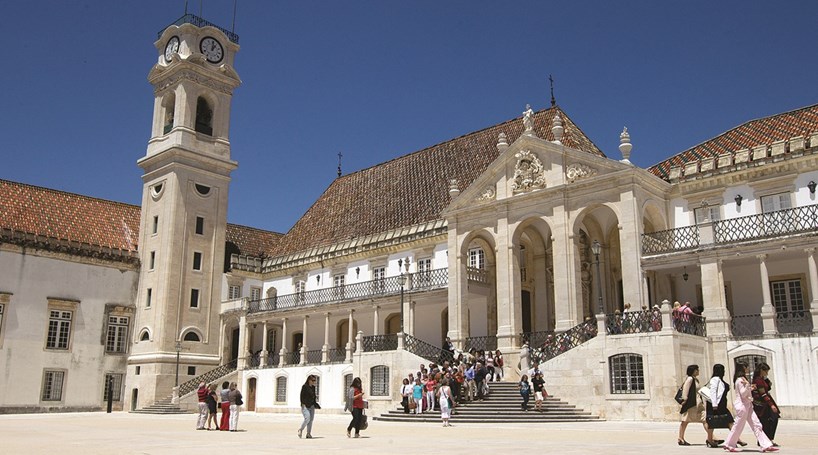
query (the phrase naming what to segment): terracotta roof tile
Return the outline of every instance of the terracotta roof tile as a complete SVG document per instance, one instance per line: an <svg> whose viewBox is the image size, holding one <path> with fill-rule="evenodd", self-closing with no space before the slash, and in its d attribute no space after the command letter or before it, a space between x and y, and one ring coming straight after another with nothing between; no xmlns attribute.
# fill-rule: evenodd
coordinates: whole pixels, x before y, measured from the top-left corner
<svg viewBox="0 0 818 455"><path fill-rule="evenodd" d="M272 255L279 256L364 236L439 219L441 213L449 204L448 179L458 179L461 191L469 186L499 155L496 145L500 132L505 133L510 144L524 132L521 117L474 132L336 179L281 240ZM565 145L601 156L605 156L596 146L557 106L534 113L533 119L535 133L542 138L553 140L551 129L553 115L559 111L565 129L562 141Z"/></svg>
<svg viewBox="0 0 818 455"><path fill-rule="evenodd" d="M741 149L749 148L799 136L807 137L813 132L818 131L818 104L791 111L749 121L718 136L695 146L652 166L647 170L667 181L671 166L682 166L686 163L710 157L716 157L720 154L731 153Z"/></svg>
<svg viewBox="0 0 818 455"><path fill-rule="evenodd" d="M226 242L231 242L239 248L239 254L257 257L265 257L270 255L273 248L281 238L283 234L235 224L228 224L226 231Z"/></svg>

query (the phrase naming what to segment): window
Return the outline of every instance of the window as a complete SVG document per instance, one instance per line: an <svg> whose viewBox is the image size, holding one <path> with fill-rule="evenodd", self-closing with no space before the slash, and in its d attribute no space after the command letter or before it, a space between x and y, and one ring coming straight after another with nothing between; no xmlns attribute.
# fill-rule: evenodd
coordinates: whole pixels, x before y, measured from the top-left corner
<svg viewBox="0 0 818 455"><path fill-rule="evenodd" d="M762 212L766 214L772 212L791 208L791 201L790 194L785 192L761 197L762 207Z"/></svg>
<svg viewBox="0 0 818 455"><path fill-rule="evenodd" d="M4 316L5 304L4 303L0 303L0 339L2 339L2 335L4 334L3 329L3 322Z"/></svg>
<svg viewBox="0 0 818 455"><path fill-rule="evenodd" d="M478 247L474 248L470 248L468 252L469 258L468 266L472 268L483 269L485 268L485 251L481 248Z"/></svg>
<svg viewBox="0 0 818 455"><path fill-rule="evenodd" d="M199 306L199 293L200 293L199 289L191 289L190 300L190 307L193 308L198 308Z"/></svg>
<svg viewBox="0 0 818 455"><path fill-rule="evenodd" d="M141 366L136 366L135 369L135 375L140 375L141 371Z"/></svg>
<svg viewBox="0 0 818 455"><path fill-rule="evenodd" d="M344 299L345 274L338 274L333 276L333 297L336 299Z"/></svg>
<svg viewBox="0 0 818 455"><path fill-rule="evenodd" d="M755 368L757 364L763 363L767 363L767 357L762 355L756 355L751 354L739 356L734 359L734 372L736 369L735 365L739 363L745 363L748 367L748 379L752 379Z"/></svg>
<svg viewBox="0 0 818 455"><path fill-rule="evenodd" d="M158 232L158 228L159 216L154 216L153 219L152 230L152 234L157 234Z"/></svg>
<svg viewBox="0 0 818 455"><path fill-rule="evenodd" d="M389 396L389 367L384 365L371 367L371 373L370 388L372 396Z"/></svg>
<svg viewBox="0 0 818 455"><path fill-rule="evenodd" d="M193 259L193 270L196 271L201 271L202 263L202 253L200 252L194 252Z"/></svg>
<svg viewBox="0 0 818 455"><path fill-rule="evenodd" d="M777 314L785 313L804 312L805 307L802 289L800 279L791 280L773 281L770 283L773 302L774 307Z"/></svg>
<svg viewBox="0 0 818 455"><path fill-rule="evenodd" d="M43 380L41 398L42 401L62 401L62 395L65 372L57 370L45 370Z"/></svg>
<svg viewBox="0 0 818 455"><path fill-rule="evenodd" d="M194 366L188 366L187 369L187 374L190 376L195 376L196 374L196 367Z"/></svg>
<svg viewBox="0 0 818 455"><path fill-rule="evenodd" d="M122 383L123 375L118 373L107 373L104 378L104 382L103 401L107 401L108 397L109 385L112 392L112 401L121 401L121 397Z"/></svg>
<svg viewBox="0 0 818 455"><path fill-rule="evenodd" d="M287 378L284 376L280 376L276 378L276 389L275 400L276 402L285 403L287 400Z"/></svg>
<svg viewBox="0 0 818 455"><path fill-rule="evenodd" d="M199 342L200 338L197 333L193 332L194 331L190 331L185 334L182 341L186 341Z"/></svg>
<svg viewBox="0 0 818 455"><path fill-rule="evenodd" d="M609 363L611 390L611 394L645 394L644 375L642 356L637 354L620 354L609 357Z"/></svg>
<svg viewBox="0 0 818 455"><path fill-rule="evenodd" d="M251 287L250 290L250 299L256 301L261 299L261 293L262 291L260 287Z"/></svg>
<svg viewBox="0 0 818 455"><path fill-rule="evenodd" d="M295 286L295 290L296 294L298 294L299 301L303 302L305 300L306 282L302 280L300 280L296 282Z"/></svg>
<svg viewBox="0 0 818 455"><path fill-rule="evenodd" d="M68 350L70 341L73 312L62 310L49 310L49 322L46 347L47 349L62 350Z"/></svg>
<svg viewBox="0 0 818 455"><path fill-rule="evenodd" d="M228 299L236 299L241 298L241 294L242 289L240 285L230 285L228 289Z"/></svg>
<svg viewBox="0 0 818 455"><path fill-rule="evenodd" d="M697 225L702 223L705 221L705 217L709 217L709 221L715 222L720 220L720 206L716 205L697 208L694 209L695 221Z"/></svg>
<svg viewBox="0 0 818 455"><path fill-rule="evenodd" d="M521 281L526 283L527 279L527 254L526 249L524 245L520 245L519 250L519 264Z"/></svg>
<svg viewBox="0 0 818 455"><path fill-rule="evenodd" d="M372 269L372 279L373 293L381 293L385 291L385 278L386 274L385 271L385 267L377 267Z"/></svg>
<svg viewBox="0 0 818 455"><path fill-rule="evenodd" d="M156 255L155 251L151 251L150 253L149 264L149 270L154 270L155 266L155 261Z"/></svg>
<svg viewBox="0 0 818 455"><path fill-rule="evenodd" d="M152 288L148 288L146 292L146 308L150 308L151 307L152 299Z"/></svg>
<svg viewBox="0 0 818 455"><path fill-rule="evenodd" d="M195 233L198 235L203 235L204 233L204 218L202 217L197 216L196 219L195 229Z"/></svg>
<svg viewBox="0 0 818 455"><path fill-rule="evenodd" d="M200 96L197 101L195 131L212 136L212 120L213 114L212 109L206 99Z"/></svg>
<svg viewBox="0 0 818 455"><path fill-rule="evenodd" d="M431 258L425 258L417 260L417 284L422 285L426 285L430 284L431 280L431 265L432 263Z"/></svg>
<svg viewBox="0 0 818 455"><path fill-rule="evenodd" d="M129 317L117 316L108 316L108 323L106 341L106 352L111 353L124 353L127 349L127 337L129 321Z"/></svg>
<svg viewBox="0 0 818 455"><path fill-rule="evenodd" d="M147 331L149 330L143 330L143 331L140 336L140 341L149 341L150 339L150 333Z"/></svg>
<svg viewBox="0 0 818 455"><path fill-rule="evenodd" d="M342 395L342 402L346 402L347 397L348 395L348 391L352 384L353 379L353 375L351 374L345 374L344 377L344 387Z"/></svg>
<svg viewBox="0 0 818 455"><path fill-rule="evenodd" d="M320 402L320 390L321 378L319 375L315 375L316 380L315 384L315 388L316 402Z"/></svg>
<svg viewBox="0 0 818 455"><path fill-rule="evenodd" d="M788 215L788 212L779 212L791 208L790 197L789 193L780 193L763 197L761 198L762 206L764 231L768 234L785 233L789 231L795 227L791 225L792 221Z"/></svg>

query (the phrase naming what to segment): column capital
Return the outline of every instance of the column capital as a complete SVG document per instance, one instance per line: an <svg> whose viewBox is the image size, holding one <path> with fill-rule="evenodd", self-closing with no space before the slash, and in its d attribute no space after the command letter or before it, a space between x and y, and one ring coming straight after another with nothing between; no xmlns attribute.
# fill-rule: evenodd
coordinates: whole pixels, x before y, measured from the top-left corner
<svg viewBox="0 0 818 455"><path fill-rule="evenodd" d="M351 316L355 311L354 309L349 309L349 315Z"/></svg>
<svg viewBox="0 0 818 455"><path fill-rule="evenodd" d="M816 249L815 247L808 247L810 248L805 248L804 250L807 254L812 255L815 253Z"/></svg>
<svg viewBox="0 0 818 455"><path fill-rule="evenodd" d="M756 255L756 257L760 262L764 262L766 259L768 255L766 254L760 254Z"/></svg>

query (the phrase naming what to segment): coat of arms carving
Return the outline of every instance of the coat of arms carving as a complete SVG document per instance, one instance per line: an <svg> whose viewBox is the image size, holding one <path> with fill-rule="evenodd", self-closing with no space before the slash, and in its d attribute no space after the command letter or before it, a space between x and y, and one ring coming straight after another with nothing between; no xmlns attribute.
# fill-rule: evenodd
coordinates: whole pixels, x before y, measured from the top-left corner
<svg viewBox="0 0 818 455"><path fill-rule="evenodd" d="M511 188L513 193L521 193L545 187L545 182L544 171L542 163L532 151L524 150L514 154L517 159Z"/></svg>
<svg viewBox="0 0 818 455"><path fill-rule="evenodd" d="M586 165L578 163L575 163L568 166L566 170L566 176L569 182L573 182L577 180L595 175L597 172L596 170Z"/></svg>

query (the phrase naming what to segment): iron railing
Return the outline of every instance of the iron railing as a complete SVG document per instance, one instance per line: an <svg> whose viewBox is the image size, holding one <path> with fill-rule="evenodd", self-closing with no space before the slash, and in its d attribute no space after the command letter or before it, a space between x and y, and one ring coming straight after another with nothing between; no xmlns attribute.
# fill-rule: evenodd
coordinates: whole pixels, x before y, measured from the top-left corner
<svg viewBox="0 0 818 455"><path fill-rule="evenodd" d="M465 339L464 347L464 351L469 352L471 351L471 349L486 351L495 351L497 348L497 336L482 336L480 337L469 337Z"/></svg>
<svg viewBox="0 0 818 455"><path fill-rule="evenodd" d="M451 365L454 359L453 354L449 351L433 345L427 342L408 334L404 334L404 349L429 361L441 364L445 361L449 361Z"/></svg>
<svg viewBox="0 0 818 455"><path fill-rule="evenodd" d="M549 338L553 336L555 332L552 330L545 331L529 332L524 332L519 335L519 344L521 345L528 341L530 346L539 346L546 342Z"/></svg>
<svg viewBox="0 0 818 455"><path fill-rule="evenodd" d="M734 315L731 319L731 334L735 337L753 337L763 335L763 321L760 314L749 314L747 315Z"/></svg>
<svg viewBox="0 0 818 455"><path fill-rule="evenodd" d="M706 337L706 319L702 316L691 313L687 313L679 311L673 311L672 316L674 329L678 332L699 336Z"/></svg>
<svg viewBox="0 0 818 455"><path fill-rule="evenodd" d="M346 348L330 348L328 351L328 363L344 363L346 360Z"/></svg>
<svg viewBox="0 0 818 455"><path fill-rule="evenodd" d="M310 365L321 364L323 356L323 350L307 350L306 353L306 364Z"/></svg>
<svg viewBox="0 0 818 455"><path fill-rule="evenodd" d="M300 364L301 357L300 353L297 349L296 351L292 351L284 353L284 365L296 365Z"/></svg>
<svg viewBox="0 0 818 455"><path fill-rule="evenodd" d="M181 397L190 393L197 389L199 383L203 382L209 384L231 373L237 369L238 358L230 361L191 379L179 385L179 396Z"/></svg>
<svg viewBox="0 0 818 455"><path fill-rule="evenodd" d="M529 363L543 363L584 343L597 335L596 321L588 320L564 332L557 334L550 334L546 336L546 340L539 346L530 344L529 353Z"/></svg>
<svg viewBox="0 0 818 455"><path fill-rule="evenodd" d="M261 358L260 354L251 354L247 359L247 367L250 368L257 368L260 366L261 362Z"/></svg>
<svg viewBox="0 0 818 455"><path fill-rule="evenodd" d="M798 311L788 311L776 312L776 326L779 333L799 333L812 332L813 326L812 316L809 311L802 310Z"/></svg>
<svg viewBox="0 0 818 455"><path fill-rule="evenodd" d="M226 35L229 40L235 44L239 44L239 36L236 34L222 27L216 25L204 19L193 14L187 13L168 26L178 26L187 23L200 27L211 26L216 28ZM162 35L167 28L167 26L157 34L160 39Z"/></svg>
<svg viewBox="0 0 818 455"><path fill-rule="evenodd" d="M647 310L645 311L631 311L606 315L606 334L611 335L658 332L662 329L661 311L657 310Z"/></svg>
<svg viewBox="0 0 818 455"><path fill-rule="evenodd" d="M322 304L356 300L368 298L396 295L400 293L401 289L398 276L395 276L340 286L277 296L249 302L248 313L255 313L269 311L284 310ZM405 292L409 293L426 291L439 288L445 288L448 284L448 268L442 268L426 271L418 272L406 275L408 279Z"/></svg>
<svg viewBox="0 0 818 455"><path fill-rule="evenodd" d="M818 229L818 204L735 218L714 222L714 234L716 243L722 243L778 237L784 234L794 234L811 231Z"/></svg>
<svg viewBox="0 0 818 455"><path fill-rule="evenodd" d="M652 254L686 250L699 247L700 242L698 226L688 226L686 227L672 229L650 233L642 234L642 250L643 254Z"/></svg>
<svg viewBox="0 0 818 455"><path fill-rule="evenodd" d="M279 353L275 353L273 354L269 354L267 358L267 364L266 368L273 368L278 367L278 366L280 362L280 355Z"/></svg>
<svg viewBox="0 0 818 455"><path fill-rule="evenodd" d="M363 352L369 352L392 351L397 349L397 334L386 334L384 335L380 335L364 336L362 342Z"/></svg>

